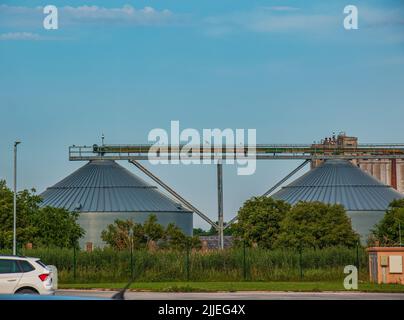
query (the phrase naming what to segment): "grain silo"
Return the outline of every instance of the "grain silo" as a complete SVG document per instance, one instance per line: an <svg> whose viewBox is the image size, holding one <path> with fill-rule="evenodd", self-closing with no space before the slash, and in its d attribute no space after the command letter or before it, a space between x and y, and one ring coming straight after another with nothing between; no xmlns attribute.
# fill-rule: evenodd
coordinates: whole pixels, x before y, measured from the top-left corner
<svg viewBox="0 0 404 320"><path fill-rule="evenodd" d="M359 168L348 161L344 160L328 160L319 166L312 169L297 179L274 194L272 198L284 200L290 204L294 204L300 201L309 201L307 202L319 201L325 203L340 204L344 206L352 222L353 229L360 234L362 243L366 241L371 229L381 220L390 202L395 199L403 198L404 196L391 187L382 183Z"/></svg>
<svg viewBox="0 0 404 320"><path fill-rule="evenodd" d="M193 221L193 215L190 211L158 191L157 187L150 185L114 161L110 160L92 160L53 186L48 188L40 195L43 199L41 205L62 208L80 212L79 222L86 232L85 236L80 241L81 248L88 242L92 242L96 246L104 246L100 236L102 230L116 219L131 219L135 222L142 222L151 214L156 214L159 223L165 226L170 223L176 224L186 235L192 235Z"/></svg>

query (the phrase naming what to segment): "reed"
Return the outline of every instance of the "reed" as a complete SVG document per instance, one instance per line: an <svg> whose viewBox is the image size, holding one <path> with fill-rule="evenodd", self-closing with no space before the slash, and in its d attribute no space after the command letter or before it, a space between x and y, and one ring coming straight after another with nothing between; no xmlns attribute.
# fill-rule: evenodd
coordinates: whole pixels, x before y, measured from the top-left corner
<svg viewBox="0 0 404 320"><path fill-rule="evenodd" d="M345 277L343 270L346 265L356 265L356 250L342 247L333 247L320 250L306 249L300 254L297 250L267 250L256 248L247 248L245 259L246 263L244 271L244 258L242 248L235 248L224 250L214 250L206 252L198 251L190 252L189 265L187 267L186 251L166 250L149 251L145 250L136 250L133 254L133 263L134 277L136 281L182 281L187 280L187 268L189 268L189 281L241 281L245 280L254 281L310 281L341 280ZM117 251L110 248L96 249L92 252L76 251L76 260L72 249L49 248L39 248L28 250L20 250L22 255L38 257L47 264L55 265L59 270L59 283L125 282L129 280L131 274L130 251ZM367 279L368 256L364 249L360 247L360 279ZM1 250L0 253L10 253ZM74 259L77 263L74 269Z"/></svg>

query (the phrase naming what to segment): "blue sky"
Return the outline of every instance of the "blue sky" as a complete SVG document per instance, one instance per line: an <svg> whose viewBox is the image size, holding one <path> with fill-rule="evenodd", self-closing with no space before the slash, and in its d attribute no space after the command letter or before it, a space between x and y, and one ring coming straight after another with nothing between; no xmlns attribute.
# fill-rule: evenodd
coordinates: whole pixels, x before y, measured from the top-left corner
<svg viewBox="0 0 404 320"><path fill-rule="evenodd" d="M358 136L361 142L404 142L404 4L400 1L282 1L189 0L151 1L48 1L0 1L0 178L12 181L12 144L15 139L21 139L19 187L24 188L34 187L40 192L83 164L68 162L68 145L100 143L101 132L105 134L107 143L146 143L148 132L154 128L169 128L170 120L179 120L182 128L257 128L257 143L311 143L340 130ZM213 219L216 214L215 167L206 166L159 166L150 168ZM225 219L231 218L245 199L263 192L299 163L294 161L259 162L255 176L237 177L235 167L225 166ZM59 30L43 30L41 7L50 4L59 7ZM349 4L357 5L359 12L359 30L346 31L343 27L343 7ZM194 225L206 227L196 216ZM126 162L122 164L136 173Z"/></svg>

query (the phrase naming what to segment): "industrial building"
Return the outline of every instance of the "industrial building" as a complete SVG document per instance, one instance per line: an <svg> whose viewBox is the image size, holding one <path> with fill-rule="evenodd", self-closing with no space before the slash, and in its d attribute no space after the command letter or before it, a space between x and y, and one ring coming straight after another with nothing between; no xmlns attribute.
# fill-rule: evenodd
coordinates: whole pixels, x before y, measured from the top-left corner
<svg viewBox="0 0 404 320"><path fill-rule="evenodd" d="M88 232L84 242L90 239L97 245L100 231L115 219L130 216L136 221L142 221L150 213L157 213L160 223L174 222L188 234L192 234L192 213L196 214L218 231L218 247L224 248L223 194L223 178L222 161L217 162L218 219L214 221L185 199L166 183L140 163L145 160L170 160L173 156L178 156L178 146L168 145L161 147L159 153L152 152L153 144L105 144L102 138L102 145L73 145L69 147L69 161L91 161L58 184L48 189L42 194L45 199L43 205L62 207L81 212L80 222ZM301 178L279 191L274 196L292 203L300 201L317 201L342 204L350 215L354 229L359 232L364 242L370 230L382 217L390 202L394 199L404 197L397 190L403 184L404 144L358 144L358 139L341 133L310 144L263 144L251 146L236 147L232 145L213 145L193 150L191 159L234 160L235 155L243 152L243 157L252 157L257 160L304 160L301 164L262 195L269 196L286 181L307 164L311 164L312 170ZM146 175L169 194L175 201L168 198L114 162L120 160L126 160ZM391 165L391 169L384 174L381 168L366 165L379 161ZM100 179L92 171L94 167L109 176L108 180ZM389 179L390 187L368 174L363 170L370 170L372 174L381 180ZM80 181L83 186L72 184L70 180ZM236 215L226 225L230 225L238 219ZM128 187L123 181L131 181ZM113 168L121 168L114 172ZM106 170L103 166L111 168Z"/></svg>
<svg viewBox="0 0 404 320"><path fill-rule="evenodd" d="M43 199L41 205L69 209L67 210L80 212L79 222L86 232L85 236L79 241L82 248L90 241L95 247L104 245L101 239L101 232L116 219L130 219L141 224L151 214L156 214L159 223L165 226L170 223L175 223L186 235L192 235L193 221L193 213L163 194L154 186L147 183L114 161L110 160L92 160L53 186L48 188L40 195Z"/></svg>
<svg viewBox="0 0 404 320"><path fill-rule="evenodd" d="M404 193L404 159L397 158L387 159L382 156L379 158L357 158L351 160L353 164L357 165L362 169L383 183L391 186L401 193ZM347 136L343 131L337 136L327 137L323 139L318 143L313 144L312 147L317 148L344 148L345 152L351 149L358 149L358 137ZM322 160L315 160L311 162L311 167L313 168L322 163ZM390 151L394 151L395 146L391 145ZM356 150L353 154L360 155Z"/></svg>
<svg viewBox="0 0 404 320"><path fill-rule="evenodd" d="M361 169L365 171L379 180L383 183L391 186L396 189L401 193L404 193L404 162L401 158L394 161L387 159L360 159L355 161Z"/></svg>
<svg viewBox="0 0 404 320"><path fill-rule="evenodd" d="M378 180L362 170L356 165L347 160L328 160L316 166L303 175L274 194L272 198L284 200L292 205L300 201L306 201L310 202L317 201L334 204L340 204L344 206L352 222L353 229L360 234L362 242L366 242L368 236L374 225L380 221L389 205L392 200L404 197L392 187L382 183Z"/></svg>

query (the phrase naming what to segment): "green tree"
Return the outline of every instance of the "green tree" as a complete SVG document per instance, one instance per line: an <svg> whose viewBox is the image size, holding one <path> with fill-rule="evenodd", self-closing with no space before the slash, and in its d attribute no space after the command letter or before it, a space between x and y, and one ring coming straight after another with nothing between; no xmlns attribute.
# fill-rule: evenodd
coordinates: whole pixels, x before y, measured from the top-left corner
<svg viewBox="0 0 404 320"><path fill-rule="evenodd" d="M388 246L391 245L400 245L399 232L400 226L402 231L401 230L402 237L401 242L404 238L404 199L400 199L398 200L393 200L390 204L383 218L375 227L372 231L368 243L370 245L374 245L377 243Z"/></svg>
<svg viewBox="0 0 404 320"><path fill-rule="evenodd" d="M34 213L32 219L33 224L36 229L34 244L38 246L51 246L71 248L79 246L79 240L85 233L84 229L76 222L80 214L76 212L70 212L67 210L62 208L44 207Z"/></svg>
<svg viewBox="0 0 404 320"><path fill-rule="evenodd" d="M144 223L143 226L144 233L148 241L152 240L153 241L157 241L163 238L164 236L164 229L162 225L158 224L158 220L156 215L152 214L153 215L149 215L149 216Z"/></svg>
<svg viewBox="0 0 404 320"><path fill-rule="evenodd" d="M120 250L130 248L131 242L133 240L133 247L138 248L142 247L146 244L147 240L145 234L143 225L139 223L136 223L131 220L124 220L116 219L113 224L108 225L106 229L102 231L101 235L101 239L109 245L114 248Z"/></svg>
<svg viewBox="0 0 404 320"><path fill-rule="evenodd" d="M40 208L39 205L42 200L39 196L35 194L35 189L18 191L17 198L17 243L21 245L31 242L35 246L47 246L70 247L76 245L79 238L84 234L84 230L78 225L77 220L78 216L77 213L71 213L63 209L51 208L52 207ZM14 193L8 188L5 181L0 180L0 248L11 248L13 236L13 197Z"/></svg>
<svg viewBox="0 0 404 320"><path fill-rule="evenodd" d="M179 227L173 224L173 223L169 223L165 231L165 239L169 248L177 249L194 248L199 248L201 247L201 243L199 237L200 236L186 236Z"/></svg>
<svg viewBox="0 0 404 320"><path fill-rule="evenodd" d="M238 222L232 227L235 236L247 241L249 244L256 243L260 246L266 248L273 248L279 234L280 224L283 219L290 208L289 204L283 201L274 199L269 197L253 197L245 202L238 212Z"/></svg>
<svg viewBox="0 0 404 320"><path fill-rule="evenodd" d="M332 204L325 204L321 202L299 202L290 209L280 224L280 231L276 246L281 247L290 247L297 248L301 247L322 248L334 246L342 246L353 247L359 240L359 236L352 230L351 222L342 205Z"/></svg>
<svg viewBox="0 0 404 320"><path fill-rule="evenodd" d="M16 224L17 242L22 243L33 242L37 229L32 224L31 218L35 212L39 210L38 204L41 199L37 196L33 195L34 190L29 191L27 190L23 190L17 194L17 220ZM0 248L12 248L13 230L13 197L14 193L8 188L4 180L0 180Z"/></svg>
<svg viewBox="0 0 404 320"><path fill-rule="evenodd" d="M193 231L193 235L198 236L213 236L218 234L218 232L216 228L212 226L211 226L209 230L204 230L201 228L194 228ZM234 234L234 229L233 225L231 225L224 230L224 235L226 236L230 236ZM224 222L224 226L228 225L226 224L228 223ZM216 221L216 224L218 224L218 221Z"/></svg>
<svg viewBox="0 0 404 320"><path fill-rule="evenodd" d="M208 235L208 233L207 235L208 231L204 230L201 228L193 228L193 235L198 236L203 236Z"/></svg>

